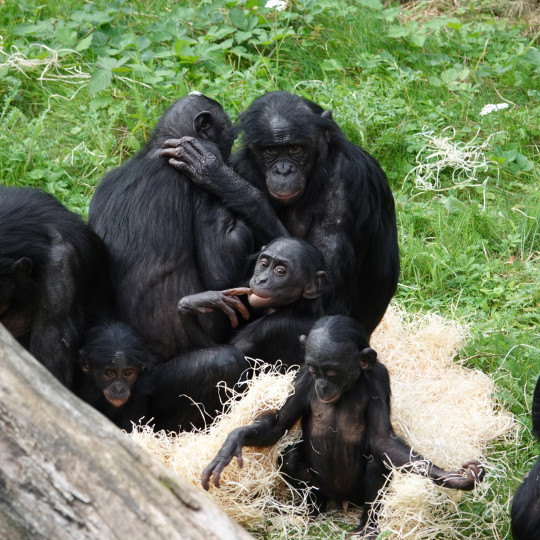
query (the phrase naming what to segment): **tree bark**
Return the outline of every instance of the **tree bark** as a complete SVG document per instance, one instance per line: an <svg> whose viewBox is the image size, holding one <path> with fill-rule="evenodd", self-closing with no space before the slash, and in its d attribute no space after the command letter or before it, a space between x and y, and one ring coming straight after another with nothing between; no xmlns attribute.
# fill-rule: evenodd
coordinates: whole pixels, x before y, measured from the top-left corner
<svg viewBox="0 0 540 540"><path fill-rule="evenodd" d="M103 416L71 393L13 339L0 323L0 538L19 539L138 539L198 539L203 540L248 539L252 537L229 518L209 500L167 469Z"/></svg>

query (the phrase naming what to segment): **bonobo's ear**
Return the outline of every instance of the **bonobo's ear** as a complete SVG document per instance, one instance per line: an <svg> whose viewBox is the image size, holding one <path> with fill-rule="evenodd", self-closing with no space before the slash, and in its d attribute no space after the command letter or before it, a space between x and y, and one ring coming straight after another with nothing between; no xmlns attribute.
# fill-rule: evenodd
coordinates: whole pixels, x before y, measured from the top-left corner
<svg viewBox="0 0 540 540"><path fill-rule="evenodd" d="M359 352L360 366L362 370L369 369L377 360L377 354L375 350L370 347L368 347Z"/></svg>
<svg viewBox="0 0 540 540"><path fill-rule="evenodd" d="M321 117L325 119L332 120L332 111L328 110L326 110L321 113ZM325 130L324 135L324 137L327 143L330 142L330 134L328 130Z"/></svg>
<svg viewBox="0 0 540 540"><path fill-rule="evenodd" d="M212 113L208 111L202 111L196 115L193 121L193 126L195 131L200 139L208 140L212 140L212 134L211 132L214 125L214 122Z"/></svg>
<svg viewBox="0 0 540 540"><path fill-rule="evenodd" d="M322 271L317 271L315 276L311 283L307 284L304 288L303 297L307 299L315 299L321 295L328 284L328 277L326 272Z"/></svg>
<svg viewBox="0 0 540 540"><path fill-rule="evenodd" d="M89 367L88 362L85 362L82 366L81 368L84 373L88 373L89 369Z"/></svg>
<svg viewBox="0 0 540 540"><path fill-rule="evenodd" d="M12 269L15 274L30 274L32 270L33 264L32 260L27 257L22 257L15 262Z"/></svg>

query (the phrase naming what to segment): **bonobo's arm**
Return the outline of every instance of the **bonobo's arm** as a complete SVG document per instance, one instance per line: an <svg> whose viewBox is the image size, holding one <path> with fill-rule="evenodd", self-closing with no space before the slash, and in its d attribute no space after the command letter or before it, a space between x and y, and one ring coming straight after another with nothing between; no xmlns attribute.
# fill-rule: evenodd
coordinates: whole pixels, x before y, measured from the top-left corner
<svg viewBox="0 0 540 540"><path fill-rule="evenodd" d="M297 377L294 394L289 397L280 410L263 414L253 424L236 429L229 434L218 454L203 471L201 481L203 488L208 491L210 484L210 480L213 475L215 487L220 487L220 476L224 468L229 464L233 457L237 457L238 466L243 466L242 451L242 446L269 446L276 443L295 423L304 413L308 404L309 384L311 376L307 370L301 370Z"/></svg>
<svg viewBox="0 0 540 540"><path fill-rule="evenodd" d="M370 372L365 374L372 379L367 386L372 389L372 398L368 407L367 424L370 434L371 450L384 462L387 458L395 467L402 467L406 470L418 471L413 464L421 461L424 465L421 473L432 480L436 484L444 487L463 490L472 490L483 479L485 471L481 464L475 460L466 461L458 471L447 471L440 468L412 450L407 444L396 435L391 425L389 401L390 395L390 382L386 368L381 364L375 364Z"/></svg>
<svg viewBox="0 0 540 540"><path fill-rule="evenodd" d="M251 293L251 289L246 287L240 287L219 291L207 291L186 296L181 299L178 304L178 311L180 316L183 320L197 313L204 314L210 313L220 308L229 318L233 327L238 326L237 310L247 321L250 317L248 309L240 300L237 296Z"/></svg>
<svg viewBox="0 0 540 540"><path fill-rule="evenodd" d="M282 236L289 236L287 231L277 217L273 209L263 193L243 179L224 163L222 159L205 148L197 139L190 137L184 137L180 139L166 140L159 156L168 158L170 165L185 174L198 186L214 194L229 208L235 213L245 218L264 242Z"/></svg>

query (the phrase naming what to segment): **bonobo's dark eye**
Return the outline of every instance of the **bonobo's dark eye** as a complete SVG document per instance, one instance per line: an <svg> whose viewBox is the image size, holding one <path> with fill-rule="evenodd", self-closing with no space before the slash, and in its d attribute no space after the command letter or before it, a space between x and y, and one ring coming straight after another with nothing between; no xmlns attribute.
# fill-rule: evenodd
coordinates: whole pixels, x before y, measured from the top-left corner
<svg viewBox="0 0 540 540"><path fill-rule="evenodd" d="M274 272L279 276L285 276L287 273L287 269L285 266L281 265L275 267Z"/></svg>
<svg viewBox="0 0 540 540"><path fill-rule="evenodd" d="M263 151L265 155L269 156L273 156L277 155L278 151L277 148L273 147L268 147L263 150Z"/></svg>
<svg viewBox="0 0 540 540"><path fill-rule="evenodd" d="M134 374L134 370L130 369L126 369L128 370L124 370L122 374L124 378L131 378Z"/></svg>
<svg viewBox="0 0 540 540"><path fill-rule="evenodd" d="M112 370L105 370L104 373L105 377L110 378L114 378L115 376L115 372Z"/></svg>
<svg viewBox="0 0 540 540"><path fill-rule="evenodd" d="M263 258L259 260L259 266L264 269L268 268L269 264L269 263L268 259L264 258Z"/></svg>
<svg viewBox="0 0 540 540"><path fill-rule="evenodd" d="M334 370L330 370L326 371L326 377L333 378L337 376L338 374L338 372Z"/></svg>
<svg viewBox="0 0 540 540"><path fill-rule="evenodd" d="M302 153L302 147L301 147L297 145L289 147L289 154L294 155L298 155Z"/></svg>
<svg viewBox="0 0 540 540"><path fill-rule="evenodd" d="M317 374L317 370L314 366L310 365L308 365L308 369L310 373L310 374L315 375Z"/></svg>

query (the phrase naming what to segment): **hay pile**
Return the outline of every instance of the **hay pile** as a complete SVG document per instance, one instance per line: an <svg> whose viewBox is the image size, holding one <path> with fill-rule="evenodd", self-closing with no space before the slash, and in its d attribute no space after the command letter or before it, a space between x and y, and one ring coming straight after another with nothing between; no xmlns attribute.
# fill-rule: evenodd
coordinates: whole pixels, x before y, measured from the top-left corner
<svg viewBox="0 0 540 540"><path fill-rule="evenodd" d="M444 469L457 469L465 461L474 457L487 465L486 479L473 493L467 494L439 487L417 475L396 473L384 494L380 524L382 531L393 531L392 538L435 539L490 538L489 531L495 529L498 512L505 512L492 500L490 486L508 472L504 454L485 457L491 441L515 436L513 416L499 408L492 398L494 387L493 380L481 372L465 368L452 360L466 338L466 330L458 324L434 315L415 317L392 306L372 337L371 343L391 373L394 429L415 449ZM318 538L337 538L359 522L360 511L343 513L337 509L314 520L308 520L308 504L291 491L276 472L276 460L280 451L302 436L298 429L293 429L274 447L266 449L244 448L244 467L239 469L235 460L223 471L220 490L212 487L208 496L234 519L256 533L274 537L305 538L308 532ZM177 436L155 433L142 426L130 435L141 445L199 489L202 470L214 457L229 432L239 426L251 423L260 412L279 408L291 391L295 371L280 375L269 369L261 369L243 399L232 402L231 410L206 431L199 433L182 433ZM466 504L456 505L462 497L476 508L470 515ZM483 503L486 509L482 517L478 509Z"/></svg>

